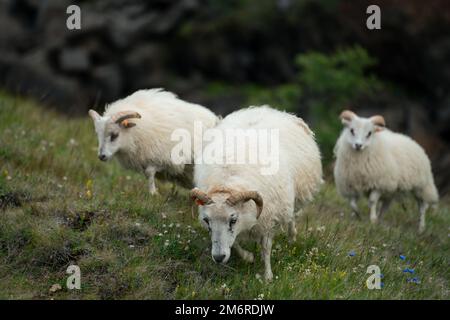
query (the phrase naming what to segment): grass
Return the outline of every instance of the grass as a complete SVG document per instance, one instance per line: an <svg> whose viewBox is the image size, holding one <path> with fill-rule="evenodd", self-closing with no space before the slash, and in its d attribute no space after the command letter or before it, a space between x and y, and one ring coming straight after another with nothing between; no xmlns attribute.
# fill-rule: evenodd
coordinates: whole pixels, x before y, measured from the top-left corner
<svg viewBox="0 0 450 320"><path fill-rule="evenodd" d="M337 194L332 184L327 183L314 202L307 206L298 224L299 234L297 241L291 245L282 233L275 239L272 262L275 279L268 285L259 278L264 268L259 258L255 264L247 264L233 254L227 266L216 265L210 258L208 234L192 215L187 190L159 182L160 196L149 196L145 178L139 174L123 170L117 163L102 164L96 157L96 139L90 118L69 119L29 102L0 93L0 299L449 299L449 252L450 220L448 199L443 199L439 207L428 215L426 233L417 236L418 212L412 200L404 199L392 207L380 225L370 225L367 213L361 222L349 216L347 205ZM374 264L381 268L384 287L380 290L370 290L366 288L367 267ZM66 269L73 263L81 268L81 290L66 289ZM48 289L59 283L62 289L52 292ZM405 267L414 269L415 274L403 273ZM255 244L247 244L247 249L260 250ZM419 284L407 280L412 277L420 278Z"/></svg>

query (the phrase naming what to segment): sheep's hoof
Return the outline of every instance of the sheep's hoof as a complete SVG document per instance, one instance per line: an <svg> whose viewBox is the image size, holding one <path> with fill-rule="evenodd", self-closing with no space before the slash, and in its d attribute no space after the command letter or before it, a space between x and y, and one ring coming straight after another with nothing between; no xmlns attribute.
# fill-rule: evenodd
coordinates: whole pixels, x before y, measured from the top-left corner
<svg viewBox="0 0 450 320"><path fill-rule="evenodd" d="M151 189L149 190L150 194L150 195L155 196L159 196L160 194L157 189Z"/></svg>
<svg viewBox="0 0 450 320"><path fill-rule="evenodd" d="M423 225L419 225L418 233L421 234L423 234L425 230L425 226Z"/></svg>
<svg viewBox="0 0 450 320"><path fill-rule="evenodd" d="M254 254L250 252L248 252L242 257L243 259L243 260L249 263L253 263L255 259L254 258Z"/></svg>
<svg viewBox="0 0 450 320"><path fill-rule="evenodd" d="M270 270L269 272L265 272L264 277L265 281L268 282L272 282L273 278L273 274Z"/></svg>

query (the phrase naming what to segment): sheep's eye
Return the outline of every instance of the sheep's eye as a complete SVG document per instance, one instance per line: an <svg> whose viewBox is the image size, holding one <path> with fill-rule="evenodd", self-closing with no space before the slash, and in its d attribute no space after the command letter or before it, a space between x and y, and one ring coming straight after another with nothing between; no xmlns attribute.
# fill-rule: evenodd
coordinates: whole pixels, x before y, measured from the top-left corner
<svg viewBox="0 0 450 320"><path fill-rule="evenodd" d="M118 135L117 133L112 133L110 136L110 138L111 142L112 142L117 139Z"/></svg>
<svg viewBox="0 0 450 320"><path fill-rule="evenodd" d="M367 134L367 138L369 138L371 136L372 132L371 131Z"/></svg>
<svg viewBox="0 0 450 320"><path fill-rule="evenodd" d="M354 134L354 130L353 127L350 131L353 136Z"/></svg>
<svg viewBox="0 0 450 320"><path fill-rule="evenodd" d="M205 217L203 220L208 226L209 224L209 219Z"/></svg>
<svg viewBox="0 0 450 320"><path fill-rule="evenodd" d="M230 224L230 228L237 222L237 218L232 218L229 223Z"/></svg>

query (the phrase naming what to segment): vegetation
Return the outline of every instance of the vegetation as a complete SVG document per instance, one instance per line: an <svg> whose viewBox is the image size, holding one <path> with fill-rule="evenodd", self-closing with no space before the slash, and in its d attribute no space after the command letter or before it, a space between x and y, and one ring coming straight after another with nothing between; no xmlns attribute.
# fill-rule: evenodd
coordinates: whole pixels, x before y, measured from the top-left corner
<svg viewBox="0 0 450 320"><path fill-rule="evenodd" d="M370 69L376 62L362 47L356 46L351 48L341 49L330 55L318 52L311 52L298 55L295 62L299 70L295 82L284 84L270 90L264 89L254 90L250 97L250 104L256 104L267 103L279 108L288 110L292 112L307 112L323 154L325 164L329 164L333 156L332 151L337 137L342 127L338 118L339 113L345 108L350 108L353 102L363 96L374 95L386 86L377 78L369 73Z"/></svg>
<svg viewBox="0 0 450 320"><path fill-rule="evenodd" d="M210 256L210 245L207 232L201 228L192 213L187 190L159 182L160 196L149 196L145 178L139 174L123 170L115 163L101 163L96 156L96 139L91 121L87 118L69 119L42 108L31 102L0 94L0 299L286 299L449 299L449 232L450 220L448 199L443 199L438 209L428 215L427 231L423 235L417 236L418 213L414 202L406 198L392 207L380 225L372 226L365 214L361 222L349 216L347 204L337 195L331 182L327 182L314 202L307 206L298 224L299 234L297 241L290 245L282 233L276 238L272 258L274 281L268 285L260 278L263 268L260 258L253 264L246 264L234 254L227 266L215 265ZM381 268L384 287L380 290L367 290L367 267L374 264ZM67 290L66 285L66 269L72 263L81 267L81 290ZM312 55L310 59L300 58L299 63L310 69L323 62L321 55ZM255 244L246 244L247 249L259 251ZM54 284L60 284L62 289L49 291ZM305 73L303 81L312 81Z"/></svg>

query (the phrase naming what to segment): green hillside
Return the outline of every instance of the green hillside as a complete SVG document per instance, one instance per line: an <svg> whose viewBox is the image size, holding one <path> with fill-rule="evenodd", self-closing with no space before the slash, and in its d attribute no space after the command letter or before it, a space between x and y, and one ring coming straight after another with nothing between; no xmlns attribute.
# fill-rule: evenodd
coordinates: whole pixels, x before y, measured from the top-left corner
<svg viewBox="0 0 450 320"><path fill-rule="evenodd" d="M168 183L158 183L161 196L149 196L144 176L123 169L115 162L105 164L98 161L96 151L97 143L92 123L89 118L69 119L27 101L0 94L0 299L381 299L449 299L450 217L450 201L443 198L438 208L428 214L426 233L417 235L418 214L415 202L408 197L397 202L385 216L380 225L371 226L366 212L361 222L349 216L349 207L337 194L331 182L327 182L314 202L307 206L298 223L299 234L296 243L290 244L282 233L275 239L272 257L274 281L266 285L261 278L263 266L259 258L254 264L246 264L234 254L226 266L215 264L210 257L210 243L207 231L202 229L192 212L187 190ZM367 267L374 264L381 268L384 287L380 290L370 290L366 288ZM66 269L72 263L81 268L81 290L66 289ZM256 244L247 244L246 248L259 253ZM55 284L62 285L60 290L49 290Z"/></svg>

